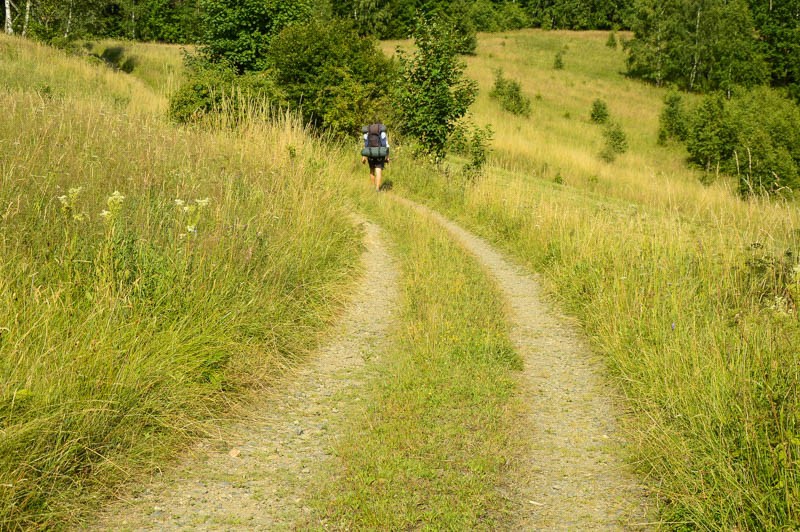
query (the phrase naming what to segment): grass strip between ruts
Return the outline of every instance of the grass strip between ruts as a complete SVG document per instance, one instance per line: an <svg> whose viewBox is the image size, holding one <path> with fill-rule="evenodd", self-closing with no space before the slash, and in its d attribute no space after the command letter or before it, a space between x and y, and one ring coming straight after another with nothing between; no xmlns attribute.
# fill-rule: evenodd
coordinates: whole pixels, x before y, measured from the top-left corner
<svg viewBox="0 0 800 532"><path fill-rule="evenodd" d="M326 524L349 529L406 529L426 526L435 529L495 528L512 508L499 489L503 472L517 446L512 429L516 408L513 370L521 368L521 361L511 347L502 303L496 289L473 258L449 239L435 224L382 196L363 202L361 207L384 226L394 241L402 265L401 308L397 311L393 346L373 368L375 372L362 399L363 415L355 417L350 431L336 449L340 468L319 492L316 504Z"/></svg>

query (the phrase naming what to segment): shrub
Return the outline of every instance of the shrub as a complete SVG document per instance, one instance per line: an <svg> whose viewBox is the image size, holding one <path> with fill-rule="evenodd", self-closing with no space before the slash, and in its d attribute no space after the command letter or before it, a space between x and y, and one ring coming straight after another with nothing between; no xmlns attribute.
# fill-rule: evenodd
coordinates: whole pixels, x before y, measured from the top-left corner
<svg viewBox="0 0 800 532"><path fill-rule="evenodd" d="M733 144L735 140L735 134L730 127L730 122L726 114L725 104L722 96L718 95L705 99L693 115L687 137L687 146L690 161L708 171L719 170L722 162L730 159L733 153Z"/></svg>
<svg viewBox="0 0 800 532"><path fill-rule="evenodd" d="M609 34L608 38L606 42L606 46L609 48L616 49L618 45L617 37L616 35L616 31L612 30Z"/></svg>
<svg viewBox="0 0 800 532"><path fill-rule="evenodd" d="M727 115L730 130L735 133L730 157L725 166L727 171L738 176L740 193L745 196L754 193L776 193L800 188L800 109L791 101L773 90L766 88L757 88L733 99L727 104L728 110Z"/></svg>
<svg viewBox="0 0 800 532"><path fill-rule="evenodd" d="M688 120L683 105L683 98L676 92L670 92L665 98L665 104L660 116L660 124L658 137L659 143L664 143L671 138L683 141L687 140L688 130Z"/></svg>
<svg viewBox="0 0 800 532"><path fill-rule="evenodd" d="M490 93L490 97L498 100L502 108L516 115L528 117L531 111L531 99L522 93L520 81L504 78L502 70L498 69L495 74L495 81L493 89Z"/></svg>
<svg viewBox="0 0 800 532"><path fill-rule="evenodd" d="M733 95L729 102L720 95L708 96L690 117L686 141L690 161L709 172L724 172L737 177L741 195L787 192L800 188L800 110L794 102L772 89L761 87Z"/></svg>
<svg viewBox="0 0 800 532"><path fill-rule="evenodd" d="M269 48L268 63L275 73L276 81L284 92L290 104L301 110L305 117L315 125L340 133L352 133L358 131L360 125L378 119L385 122L389 107L388 94L394 74L394 65L381 53L373 37L359 37L351 23L343 21L312 21L306 24L296 24L286 28L274 38Z"/></svg>
<svg viewBox="0 0 800 532"><path fill-rule="evenodd" d="M556 53L554 60L553 67L556 70L560 70L564 69L565 64L563 59L565 52L563 48Z"/></svg>
<svg viewBox="0 0 800 532"><path fill-rule="evenodd" d="M626 135L620 124L616 122L609 122L605 127L603 131L603 135L605 143L600 155L602 159L608 162L613 162L617 156L626 152L628 148L628 144Z"/></svg>
<svg viewBox="0 0 800 532"><path fill-rule="evenodd" d="M597 99L593 102L591 111L590 116L591 121L598 124L603 124L607 122L609 117L609 113L607 105L605 101L600 99Z"/></svg>
<svg viewBox="0 0 800 532"><path fill-rule="evenodd" d="M194 56L186 56L188 78L170 98L168 114L173 121L180 123L190 123L201 119L210 113L224 111L234 113L247 101L257 100L263 102L268 106L280 106L285 104L283 93L278 89L270 72L255 72L238 76L233 68L220 64L213 64L204 59Z"/></svg>
<svg viewBox="0 0 800 532"><path fill-rule="evenodd" d="M455 44L457 53L464 55L475 55L477 48L477 33L475 24L470 14L470 5L464 0L456 0L451 4L446 21L451 25L454 33Z"/></svg>

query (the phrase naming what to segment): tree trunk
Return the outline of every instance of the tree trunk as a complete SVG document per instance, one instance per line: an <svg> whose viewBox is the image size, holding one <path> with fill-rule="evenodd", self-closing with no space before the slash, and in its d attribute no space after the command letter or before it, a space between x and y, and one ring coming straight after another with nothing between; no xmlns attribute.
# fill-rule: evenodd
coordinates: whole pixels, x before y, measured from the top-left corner
<svg viewBox="0 0 800 532"><path fill-rule="evenodd" d="M11 0L5 0L5 33L11 36L14 32L12 23L11 4Z"/></svg>
<svg viewBox="0 0 800 532"><path fill-rule="evenodd" d="M690 90L693 90L698 68L698 66L700 59L700 29L701 13L701 9L702 8L698 7L696 23L695 38L695 49L692 68L689 86Z"/></svg>
<svg viewBox="0 0 800 532"><path fill-rule="evenodd" d="M66 26L64 36L65 39L67 39L69 35L71 29L72 13L73 15L72 10L74 2L73 0L70 0L69 8Z"/></svg>
<svg viewBox="0 0 800 532"><path fill-rule="evenodd" d="M21 36L26 37L29 24L31 8L32 0L27 0L26 5L24 20Z"/></svg>

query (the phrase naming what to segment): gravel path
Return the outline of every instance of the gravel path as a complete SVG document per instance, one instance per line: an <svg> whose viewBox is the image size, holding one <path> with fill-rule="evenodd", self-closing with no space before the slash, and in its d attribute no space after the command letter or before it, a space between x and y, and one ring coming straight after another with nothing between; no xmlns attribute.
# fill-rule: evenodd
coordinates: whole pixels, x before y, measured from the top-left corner
<svg viewBox="0 0 800 532"><path fill-rule="evenodd" d="M365 252L362 258L363 278L332 342L321 349L311 362L292 375L287 386L278 386L273 396L268 398L243 420L222 428L220 440L204 442L182 466L141 487L130 498L106 509L91 530L289 530L310 511L305 505L312 476L324 468L354 401L359 398L352 390L362 385L359 375L365 359L381 349L381 343L387 336L388 317L397 305L397 266L389 254L376 226L366 222Z"/></svg>
<svg viewBox="0 0 800 532"><path fill-rule="evenodd" d="M442 225L476 257L496 280L507 301L511 323L511 339L525 364L519 390L529 408L524 421L532 439L528 455L514 466L506 489L521 509L511 530L568 530L572 531L642 529L646 520L644 491L621 458L623 442L616 426L620 408L611 398L615 395L603 378L603 365L592 354L575 326L543 302L540 289L534 277L506 260L488 244L437 213L421 205L400 199L404 203L432 217Z"/></svg>

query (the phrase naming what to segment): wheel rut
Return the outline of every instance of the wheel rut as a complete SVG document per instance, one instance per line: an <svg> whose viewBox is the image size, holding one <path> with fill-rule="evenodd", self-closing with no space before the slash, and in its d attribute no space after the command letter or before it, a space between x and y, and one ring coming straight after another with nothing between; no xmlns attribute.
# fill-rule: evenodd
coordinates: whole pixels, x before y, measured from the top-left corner
<svg viewBox="0 0 800 532"><path fill-rule="evenodd" d="M617 425L620 409L613 390L603 377L603 364L594 357L575 325L543 302L540 286L533 276L508 261L487 243L431 209L405 199L397 199L437 221L483 264L496 281L507 302L511 323L510 338L525 364L520 380L520 393L526 406L523 422L528 452L513 465L505 489L519 511L514 515L511 530L612 530L645 528L646 504L645 491L622 458L624 443Z"/></svg>
<svg viewBox="0 0 800 532"><path fill-rule="evenodd" d="M354 401L358 401L357 389L363 385L360 369L371 354L380 352L388 335L389 316L397 306L399 269L389 252L378 227L365 221L365 249L361 261L363 276L331 341L322 347L310 362L293 372L286 386L276 386L274 391L242 419L221 427L219 440L203 442L181 466L140 487L127 499L105 509L97 522L86 528L92 530L287 530L311 511L306 505L313 475L325 469Z"/></svg>

